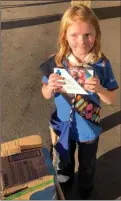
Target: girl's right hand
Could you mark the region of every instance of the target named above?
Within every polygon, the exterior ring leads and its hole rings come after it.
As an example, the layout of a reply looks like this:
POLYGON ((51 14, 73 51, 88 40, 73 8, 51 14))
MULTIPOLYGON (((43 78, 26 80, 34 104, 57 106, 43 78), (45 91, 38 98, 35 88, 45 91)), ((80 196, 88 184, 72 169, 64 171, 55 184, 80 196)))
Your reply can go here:
POLYGON ((51 91, 60 90, 64 84, 64 78, 59 75, 55 73, 52 73, 49 77, 48 81, 48 85, 47 85, 49 90, 51 91), (63 82, 60 81, 61 79, 62 81, 63 82))

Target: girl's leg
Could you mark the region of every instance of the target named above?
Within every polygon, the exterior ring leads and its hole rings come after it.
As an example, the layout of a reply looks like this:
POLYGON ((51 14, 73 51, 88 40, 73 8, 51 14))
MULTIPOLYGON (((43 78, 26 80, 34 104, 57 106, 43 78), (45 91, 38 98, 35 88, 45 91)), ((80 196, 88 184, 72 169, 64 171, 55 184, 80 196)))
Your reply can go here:
POLYGON ((72 141, 70 141, 70 162, 64 161, 62 158, 58 157, 57 158, 57 178, 59 182, 65 197, 66 199, 68 195, 68 192, 70 189, 72 185, 74 177, 75 161, 75 156, 76 142, 72 141))
POLYGON ((75 163, 75 159, 74 157, 76 146, 76 142, 74 141, 70 141, 70 163, 66 162, 58 156, 58 154, 55 149, 54 146, 56 145, 58 138, 58 137, 52 127, 48 127, 50 128, 51 139, 50 150, 50 155, 52 159, 53 164, 54 166, 57 170, 58 175, 60 175, 60 173, 67 175, 71 175, 74 174, 75 163))
POLYGON ((69 161, 64 161, 62 158, 58 157, 57 162, 57 168, 58 180, 61 182, 65 182, 71 178, 74 174, 75 164, 75 159, 74 154, 75 156, 76 142, 74 141, 70 141, 70 153, 69 151, 70 157, 70 161, 68 162, 69 161))
POLYGON ((75 163, 75 154, 76 146, 76 142, 72 141, 70 141, 70 154, 69 152, 70 156, 70 162, 65 161, 61 158, 59 157, 57 152, 56 151, 54 146, 56 145, 58 138, 56 134, 52 128, 50 126, 51 139, 52 143, 50 147, 50 153, 53 163, 54 166, 57 174, 57 178, 60 184, 65 197, 66 198, 67 193, 71 186, 73 179, 74 175, 75 163))
POLYGON ((78 171, 79 175, 78 176, 78 184, 80 195, 83 199, 88 199, 89 196, 93 187, 93 180, 95 172, 96 160, 96 155, 98 147, 98 143, 99 139, 98 137, 97 139, 91 142, 82 143, 78 143, 79 147, 78 148, 78 153, 79 167, 78 171))
POLYGON ((58 137, 52 127, 50 125, 49 129, 50 129, 51 140, 50 151, 50 155, 52 159, 53 165, 55 168, 56 164, 56 160, 57 154, 55 149, 54 148, 55 144, 56 145, 58 138, 58 137))

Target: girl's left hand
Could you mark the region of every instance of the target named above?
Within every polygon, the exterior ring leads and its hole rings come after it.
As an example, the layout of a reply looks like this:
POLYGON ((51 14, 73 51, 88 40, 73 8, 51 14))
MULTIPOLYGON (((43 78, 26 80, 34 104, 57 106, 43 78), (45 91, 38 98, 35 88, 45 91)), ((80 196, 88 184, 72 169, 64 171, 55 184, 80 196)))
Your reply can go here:
POLYGON ((101 90, 102 86, 100 84, 100 80, 96 77, 91 77, 93 78, 89 80, 87 79, 85 80, 84 87, 85 90, 95 93, 99 93, 101 90))

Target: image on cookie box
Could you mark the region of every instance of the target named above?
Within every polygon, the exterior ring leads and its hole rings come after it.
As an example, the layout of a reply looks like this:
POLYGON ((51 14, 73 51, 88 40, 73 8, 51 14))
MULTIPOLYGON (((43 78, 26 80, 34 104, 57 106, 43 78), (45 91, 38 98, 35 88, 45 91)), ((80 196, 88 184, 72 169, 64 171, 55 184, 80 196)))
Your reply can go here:
POLYGON ((79 83, 77 84, 83 85, 86 79, 90 79, 94 76, 94 72, 92 68, 89 68, 87 69, 83 67, 72 67, 74 68, 70 68, 70 73, 73 78, 79 83))

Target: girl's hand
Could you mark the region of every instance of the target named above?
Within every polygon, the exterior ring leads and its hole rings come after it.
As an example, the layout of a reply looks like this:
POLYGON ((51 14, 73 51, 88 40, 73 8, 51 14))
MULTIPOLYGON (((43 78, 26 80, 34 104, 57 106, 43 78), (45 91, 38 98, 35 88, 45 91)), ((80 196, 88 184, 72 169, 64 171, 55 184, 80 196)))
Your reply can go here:
POLYGON ((100 92, 102 88, 101 84, 100 86, 100 81, 97 77, 93 77, 93 78, 89 80, 87 79, 85 80, 84 87, 85 90, 95 93, 100 93, 100 92))
POLYGON ((50 91, 59 91, 57 90, 61 91, 60 90, 64 84, 64 78, 63 78, 59 75, 55 73, 52 73, 49 77, 48 81, 48 85, 47 86, 50 91))

